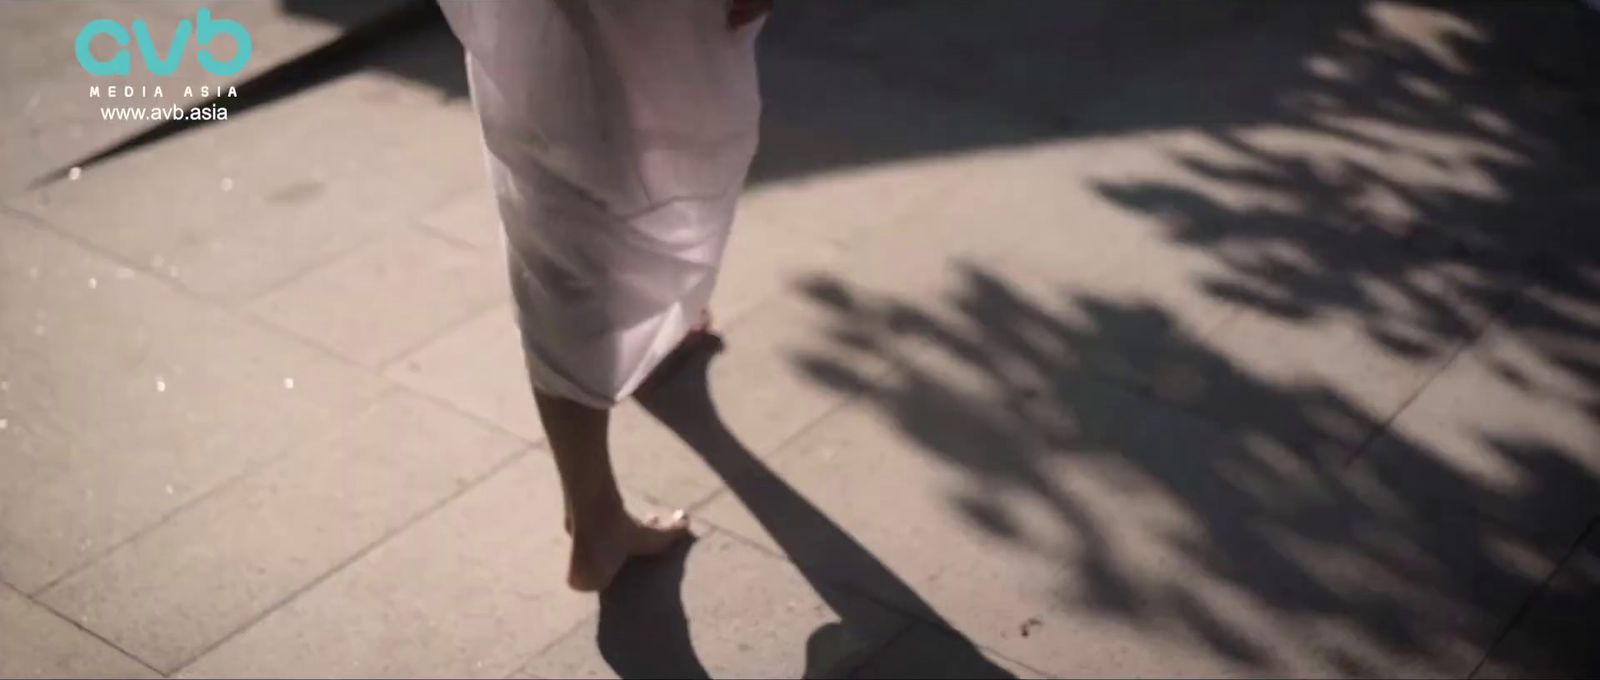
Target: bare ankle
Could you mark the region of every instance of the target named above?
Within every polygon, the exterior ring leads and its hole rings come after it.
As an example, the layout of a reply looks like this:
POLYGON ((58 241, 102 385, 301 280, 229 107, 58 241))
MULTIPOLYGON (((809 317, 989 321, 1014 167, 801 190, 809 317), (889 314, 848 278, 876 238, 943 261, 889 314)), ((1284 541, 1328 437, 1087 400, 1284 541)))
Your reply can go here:
POLYGON ((569 527, 575 541, 585 542, 604 538, 610 536, 627 527, 632 521, 621 503, 606 503, 596 505, 573 515, 569 520, 569 527))

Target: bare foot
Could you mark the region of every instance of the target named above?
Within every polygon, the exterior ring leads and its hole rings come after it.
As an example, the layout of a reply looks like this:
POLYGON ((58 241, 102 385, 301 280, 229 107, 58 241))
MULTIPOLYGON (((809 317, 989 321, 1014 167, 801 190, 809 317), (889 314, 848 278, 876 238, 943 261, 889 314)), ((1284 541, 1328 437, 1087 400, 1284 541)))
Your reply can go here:
POLYGON ((581 592, 597 592, 605 589, 630 559, 657 556, 669 550, 678 543, 690 537, 689 521, 681 510, 666 518, 651 516, 641 522, 625 516, 611 528, 592 536, 575 535, 568 576, 569 587, 581 592))

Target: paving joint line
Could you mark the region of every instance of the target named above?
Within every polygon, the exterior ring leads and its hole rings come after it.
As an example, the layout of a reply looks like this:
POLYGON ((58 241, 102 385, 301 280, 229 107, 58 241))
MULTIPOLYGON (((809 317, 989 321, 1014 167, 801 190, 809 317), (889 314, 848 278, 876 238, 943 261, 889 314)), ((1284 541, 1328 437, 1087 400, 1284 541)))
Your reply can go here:
POLYGON ((137 655, 123 648, 108 638, 93 630, 83 623, 73 619, 46 603, 33 597, 31 594, 18 590, 27 600, 59 619, 69 624, 119 653, 160 677, 169 677, 169 674, 163 672, 137 655))
POLYGON ((1519 605, 1490 642, 1485 645, 1482 655, 1466 677, 1475 679, 1492 657, 1494 652, 1510 635, 1535 604, 1549 589, 1551 584, 1564 568, 1582 549, 1589 539, 1600 527, 1600 515, 1592 518, 1586 527, 1577 537, 1541 581, 1519 605))
POLYGON ((507 470, 526 455, 533 448, 524 445, 466 484, 460 485, 449 494, 406 519, 367 545, 346 557, 316 577, 290 592, 177 665, 173 673, 181 672, 225 644, 251 629, 271 615, 305 594, 311 591, 424 520, 433 516, 457 500, 507 470))
POLYGON ((1341 466, 1341 470, 1348 471, 1370 451, 1383 436, 1393 431, 1393 424, 1443 373, 1474 348, 1491 329, 1505 320, 1528 299, 1526 283, 1511 294, 1506 302, 1452 350, 1448 357, 1439 363, 1407 398, 1400 403, 1378 426, 1373 429, 1341 466))
POLYGON ((495 422, 463 408, 449 400, 418 388, 408 385, 385 374, 386 369, 373 369, 345 358, 336 351, 315 341, 309 341, 279 328, 252 314, 241 313, 236 310, 227 310, 246 321, 271 332, 300 343, 305 347, 327 358, 371 375, 382 382, 387 388, 366 407, 374 404, 391 390, 398 390, 423 399, 469 420, 476 425, 526 444, 533 448, 546 448, 545 438, 530 439, 507 429, 495 422))
MULTIPOLYGON (((536 650, 515 664, 516 668, 502 678, 510 678, 516 676, 523 668, 546 655, 556 647, 587 627, 592 622, 597 622, 599 616, 598 605, 598 599, 600 595, 596 592, 595 597, 596 611, 583 617, 569 628, 554 636, 550 641, 538 646, 536 650)), ((694 535, 692 540, 695 544, 727 532, 714 525, 706 524, 707 528, 706 533, 694 535)))
MULTIPOLYGON (((908 632, 918 624, 927 625, 942 633, 967 640, 976 648, 1043 677, 1048 677, 1052 674, 1041 672, 1036 668, 973 641, 942 618, 931 618, 925 614, 909 610, 901 604, 874 594, 845 579, 829 577, 823 574, 816 585, 832 589, 848 596, 868 601, 903 619, 906 623, 901 633, 908 632)), ((754 550, 771 559, 787 563, 799 571, 805 572, 793 559, 781 550, 775 551, 764 544, 741 533, 705 519, 704 524, 713 527, 718 533, 726 535, 743 546, 754 550)), ((929 612, 937 616, 930 605, 929 612)), ((898 632, 893 638, 901 637, 898 632)))
MULTIPOLYGON (((379 361, 375 370, 385 375, 391 371, 401 369, 402 365, 409 357, 482 317, 486 317, 492 310, 508 307, 506 303, 510 296, 509 290, 503 295, 469 306, 470 311, 464 312, 423 337, 390 354, 379 361)), ((511 324, 515 324, 515 316, 512 312, 507 314, 506 321, 511 324)))
MULTIPOLYGON (((414 232, 415 217, 400 217, 391 221, 377 222, 363 228, 351 241, 312 258, 280 275, 261 282, 243 294, 225 294, 214 298, 196 292, 197 296, 220 303, 233 309, 248 309, 261 300, 319 270, 353 256, 363 249, 385 239, 393 238, 401 234, 414 232)), ((330 178, 334 181, 361 174, 356 170, 330 178)), ((460 180, 464 183, 450 191, 464 191, 471 186, 468 180, 460 180)))
MULTIPOLYGON (((436 212, 457 200, 473 196, 472 185, 467 185, 433 205, 420 209, 404 220, 404 227, 441 240, 476 253, 503 252, 503 246, 485 247, 430 225, 423 221, 423 214, 436 212)), ((492 221, 499 233, 503 233, 503 224, 496 210, 492 221)), ((483 197, 484 202, 491 202, 495 199, 491 196, 483 197)))
MULTIPOLYGON (((286 445, 283 449, 245 466, 193 497, 171 508, 149 524, 139 528, 123 538, 104 547, 88 560, 68 569, 30 592, 22 591, 31 596, 44 593, 88 570, 106 558, 121 550, 125 546, 146 536, 203 502, 241 483, 246 479, 288 460, 299 450, 336 437, 342 424, 333 424, 304 441, 286 445)), ((380 393, 374 401, 352 410, 350 415, 357 416, 375 407, 392 390, 386 389, 380 393)))

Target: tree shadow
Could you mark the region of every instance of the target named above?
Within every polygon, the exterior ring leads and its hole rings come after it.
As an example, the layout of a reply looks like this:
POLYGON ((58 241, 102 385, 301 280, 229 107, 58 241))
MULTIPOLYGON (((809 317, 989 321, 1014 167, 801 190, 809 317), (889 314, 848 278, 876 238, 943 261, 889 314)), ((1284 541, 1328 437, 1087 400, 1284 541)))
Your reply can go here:
MULTIPOLYGON (((1445 464, 1460 451, 1437 451, 1390 433, 1362 455, 1380 472, 1377 486, 1397 494, 1418 489, 1452 509, 1492 521, 1516 521, 1519 536, 1546 529, 1561 539, 1600 516, 1595 472, 1600 466, 1593 430, 1600 421, 1600 205, 1593 188, 1600 179, 1600 68, 1600 17, 1575 3, 1414 3, 1394 6, 1435 16, 1428 33, 1372 9, 1341 28, 1302 77, 1285 85, 1272 132, 1235 127, 1204 130, 1209 148, 1174 153, 1178 179, 1100 181, 1102 197, 1159 225, 1174 244, 1215 255, 1225 266, 1195 284, 1215 297, 1278 320, 1298 322, 1352 317, 1389 355, 1442 362, 1486 332, 1497 343, 1470 355, 1516 396, 1502 408, 1537 408, 1548 416, 1510 434, 1486 427, 1470 435, 1480 456, 1467 465, 1500 469, 1519 482, 1511 492, 1445 464)), ((1526 661, 1525 673, 1594 673, 1593 657, 1564 637, 1526 661)), ((1481 610, 1486 599, 1460 586, 1458 600, 1481 610)), ((1407 498, 1405 505, 1422 512, 1424 499, 1407 498)), ((1480 397, 1463 393, 1456 401, 1466 406, 1480 397)))
POLYGON ((1219 656, 1246 667, 1290 672, 1279 652, 1254 640, 1237 609, 1211 606, 1222 592, 1245 593, 1250 614, 1273 625, 1348 631, 1346 636, 1307 640, 1325 665, 1344 675, 1395 672, 1392 659, 1451 658, 1461 672, 1460 648, 1487 649, 1547 573, 1511 558, 1507 545, 1536 549, 1516 520, 1542 516, 1552 490, 1567 498, 1600 498, 1600 477, 1580 463, 1583 453, 1548 441, 1485 440, 1525 483, 1514 494, 1487 487, 1448 464, 1446 455, 1390 431, 1383 452, 1393 465, 1351 468, 1347 423, 1380 421, 1335 388, 1318 385, 1283 386, 1258 378, 1169 324, 1163 342, 1204 367, 1203 372, 1258 409, 1249 417, 1222 424, 1183 411, 1081 359, 1083 349, 1104 347, 1107 329, 1151 326, 1167 315, 1157 308, 1065 293, 1059 305, 1030 300, 997 275, 972 267, 960 292, 933 308, 891 298, 875 299, 835 279, 818 278, 807 289, 815 303, 835 313, 831 333, 840 352, 879 352, 897 365, 888 377, 874 382, 824 353, 796 358, 812 376, 878 410, 935 462, 965 472, 972 482, 952 492, 951 504, 976 527, 1068 566, 1058 613, 1086 610, 1141 625, 1143 630, 1201 642, 1219 656), (1016 513, 1034 503, 1052 509, 1057 536, 1020 534, 1016 513), (1176 563, 1154 574, 1130 551, 1152 541, 1176 563), (1468 500, 1483 512, 1438 502, 1440 492, 1468 500), (1137 507, 1165 508, 1161 521, 1141 520, 1137 507), (1177 517, 1187 530, 1162 526, 1177 517), (1070 552, 1041 546, 1078 545, 1070 552), (1108 504, 1106 493, 1126 499, 1108 504))
MULTIPOLYGON (((1183 179, 1099 179, 1099 196, 1160 226, 1171 242, 1216 256, 1225 268, 1193 284, 1219 300, 1277 319, 1301 323, 1350 316, 1384 352, 1418 361, 1447 359, 1494 318, 1572 380, 1556 384, 1515 365, 1499 365, 1500 378, 1600 419, 1597 318, 1576 309, 1596 300, 1600 205, 1594 198, 1596 144, 1592 17, 1575 3, 1284 3, 1105 2, 902 2, 781 4, 760 47, 767 111, 752 183, 784 181, 851 167, 1072 139, 1166 130, 1199 131, 1207 148, 1171 156, 1183 179), (1418 34, 1415 14, 1443 16, 1418 34)), ((1016 516, 1019 496, 1044 505, 1079 550, 1042 553, 1083 577, 1067 603, 1196 641, 1245 666, 1271 668, 1281 660, 1213 605, 1218 587, 1243 592, 1256 611, 1285 625, 1309 621, 1354 632, 1351 642, 1315 642, 1329 667, 1346 674, 1373 673, 1392 655, 1439 655, 1492 645, 1518 599, 1538 585, 1502 548, 1525 534, 1526 519, 1587 506, 1570 500, 1600 497, 1590 451, 1536 436, 1472 433, 1521 483, 1513 492, 1491 487, 1446 462, 1450 453, 1382 429, 1389 418, 1329 384, 1276 384, 1180 329, 1170 309, 1067 292, 1050 302, 1031 299, 992 271, 972 268, 961 292, 933 309, 894 299, 873 301, 843 280, 819 280, 809 290, 819 304, 839 312, 835 332, 841 352, 888 352, 914 341, 968 372, 963 383, 890 353, 898 369, 880 384, 820 355, 798 358, 817 380, 865 397, 938 462, 969 473, 973 486, 953 493, 951 506, 984 532, 1043 551, 1016 516), (1126 553, 1126 531, 1150 531, 1131 520, 1114 522, 1055 470, 1062 463, 1089 476, 1115 476, 1151 502, 1197 521, 1197 528, 1155 539, 1191 570, 1178 579, 1142 573, 1126 553), (1146 364, 1152 346, 1216 387, 1181 402, 1105 369, 1146 364), (1237 416, 1220 423, 1185 411, 1225 397, 1237 416), (1146 431, 1124 414, 1159 411, 1169 431, 1146 431), (1370 443, 1389 465, 1351 465, 1370 443), (1329 572, 1328 563, 1353 564, 1363 583, 1329 572)), ((717 470, 847 623, 866 605, 833 584, 912 604, 912 614, 943 623, 912 586, 758 460, 717 418, 701 367, 646 405, 717 470)), ((672 563, 631 602, 662 614, 670 645, 652 660, 620 657, 637 616, 602 616, 614 668, 642 674, 661 669, 705 674, 688 641, 672 563)), ((463 96, 460 53, 434 17, 420 42, 340 62, 340 69, 380 67, 463 96)), ((955 654, 986 666, 973 643, 961 641, 955 654)), ((281 97, 305 87, 305 78, 285 84, 281 97)))
MULTIPOLYGON (((1169 156, 1180 177, 1096 179, 1099 197, 1158 226, 1171 243, 1210 255, 1225 266, 1192 285, 1237 309, 1296 324, 1348 318, 1391 358, 1444 364, 1491 324, 1525 344, 1559 380, 1483 355, 1502 381, 1594 422, 1600 417, 1600 315, 1588 311, 1600 298, 1600 205, 1592 189, 1597 172, 1594 18, 1576 3, 1160 3, 878 3, 782 5, 761 44, 767 116, 752 183, 775 182, 856 166, 1071 139, 1170 129, 1197 133, 1204 143, 1169 156), (824 89, 846 103, 818 101, 824 89)), ((971 485, 951 492, 950 505, 976 528, 1066 565, 1077 582, 1059 584, 1062 611, 1080 608, 1200 644, 1241 667, 1282 670, 1290 661, 1256 638, 1240 615, 1266 626, 1342 632, 1305 642, 1324 668, 1347 675, 1392 672, 1395 658, 1471 670, 1470 650, 1490 650, 1546 574, 1517 556, 1569 541, 1600 508, 1594 453, 1569 439, 1485 429, 1464 434, 1515 485, 1491 485, 1457 465, 1452 452, 1384 427, 1393 416, 1324 381, 1272 381, 1181 328, 1172 309, 1069 291, 1050 301, 1031 298, 994 271, 973 266, 960 291, 935 306, 870 297, 844 279, 818 279, 806 292, 836 315, 832 331, 839 353, 879 353, 897 368, 884 380, 870 379, 823 354, 796 358, 818 381, 865 399, 938 463, 966 472, 971 485), (1098 486, 1127 493, 1190 523, 1170 533, 1131 516, 1110 521, 1098 486), (1121 373, 1164 362, 1182 366, 1200 385, 1183 399, 1121 373), (1130 544, 1153 543, 1181 567, 1151 575, 1130 552, 1130 544), (1017 515, 1029 503, 1049 508, 1056 535, 1034 536, 1017 515), (940 369, 898 355, 905 347, 923 347, 940 369), (1218 606, 1222 592, 1243 594, 1245 614, 1218 606)), ((646 406, 706 458, 822 593, 829 582, 914 605, 914 614, 943 622, 913 587, 754 457, 722 426, 700 375, 646 406)), ((1574 648, 1555 647, 1557 662, 1581 664, 1574 648)), ((847 621, 850 597, 829 599, 847 621)))
POLYGON ((1595 66, 1600 64, 1600 21, 1575 3, 1465 3, 1423 8, 1440 14, 1432 33, 1419 37, 1375 10, 1351 18, 1301 77, 1281 85, 1271 124, 1299 141, 1232 126, 1205 130, 1211 150, 1175 154, 1172 159, 1191 179, 1101 181, 1096 188, 1111 203, 1154 218, 1177 244, 1221 254, 1227 270, 1198 284, 1213 295, 1279 317, 1304 320, 1346 312, 1361 317, 1371 337, 1397 353, 1415 356, 1444 353, 1477 326, 1460 309, 1503 310, 1516 289, 1529 280, 1567 285, 1600 262, 1600 206, 1589 189, 1600 175, 1600 136, 1595 135, 1595 66), (1438 272, 1453 269, 1472 275, 1440 282, 1438 272), (1252 205, 1240 208, 1239 196, 1250 197, 1252 205))
MULTIPOLYGON (((720 348, 707 347, 686 357, 671 379, 640 396, 640 403, 700 456, 756 519, 840 620, 816 630, 807 641, 806 677, 836 677, 865 663, 874 649, 862 649, 851 633, 867 628, 888 606, 950 634, 937 649, 918 650, 938 659, 942 671, 954 677, 1013 677, 1011 673, 988 660, 976 646, 958 633, 907 584, 860 543, 754 455, 724 423, 710 394, 706 367, 720 348)), ((616 620, 635 619, 630 628, 661 648, 653 658, 608 659, 620 674, 626 669, 647 676, 660 676, 670 669, 699 669, 685 630, 673 622, 685 620, 675 584, 681 577, 681 559, 670 561, 668 571, 653 574, 648 598, 638 599, 619 592, 612 603, 616 620), (666 619, 664 637, 657 627, 666 619)), ((602 647, 607 647, 605 625, 602 626, 602 647)), ((618 649, 631 636, 618 636, 618 649)))

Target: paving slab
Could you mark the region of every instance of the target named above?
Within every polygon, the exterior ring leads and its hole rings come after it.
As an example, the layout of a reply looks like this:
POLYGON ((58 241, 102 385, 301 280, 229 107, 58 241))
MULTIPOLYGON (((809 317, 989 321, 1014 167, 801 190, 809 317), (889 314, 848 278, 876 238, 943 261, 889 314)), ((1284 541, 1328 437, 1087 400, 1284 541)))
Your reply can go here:
MULTIPOLYGON (((1400 237, 1376 227, 1350 230, 1339 213, 1321 214, 1302 204, 1302 186, 1276 183, 1245 144, 1260 144, 1295 159, 1356 154, 1352 144, 1329 135, 1288 134, 1269 126, 1236 129, 1227 136, 1195 131, 1159 132, 1091 142, 1060 142, 1030 150, 985 155, 982 190, 962 191, 936 218, 981 222, 984 211, 1009 217, 996 231, 1011 252, 978 270, 966 291, 968 315, 988 325, 1024 324, 1035 307, 1094 328, 1094 337, 1073 337, 1071 360, 1229 425, 1248 428, 1275 425, 1255 414, 1272 406, 1249 400, 1250 385, 1265 380, 1292 390, 1323 391, 1354 408, 1294 437, 1330 452, 1358 447, 1454 353, 1510 302, 1520 280, 1496 262, 1410 251, 1400 237)), ((1463 181, 1436 169, 1418 183, 1463 181)), ((1415 158, 1369 160, 1410 168, 1415 158)))
POLYGON ((856 408, 820 422, 776 457, 781 482, 741 484, 702 510, 710 522, 787 554, 803 569, 895 601, 908 610, 939 618, 978 645, 1054 675, 1227 675, 1277 673, 1293 675, 1459 675, 1470 671, 1502 624, 1551 569, 1560 549, 1459 515, 1437 515, 1425 504, 1369 505, 1341 474, 1341 466, 1269 437, 1235 434, 1094 377, 1055 375, 1051 386, 1012 385, 968 354, 937 346, 919 349, 856 408), (939 545, 939 560, 927 559, 929 545, 939 545))
POLYGON ((311 444, 181 510, 177 515, 41 594, 42 601, 165 672, 171 672, 435 506, 520 452, 526 445, 415 395, 396 391, 329 437, 311 444))
MULTIPOLYGON (((872 376, 886 369, 887 361, 873 354, 836 348, 828 333, 829 314, 809 301, 790 295, 771 302, 725 329, 725 348, 706 364, 696 363, 662 387, 658 401, 670 403, 686 392, 701 403, 708 389, 722 418, 733 425, 753 450, 765 454, 841 403, 849 394, 817 383, 793 357, 806 356, 837 361, 872 376)), ((526 376, 515 322, 509 308, 499 306, 392 364, 386 374, 403 384, 450 403, 534 442, 544 438, 526 376)), ((704 463, 689 444, 631 400, 614 411, 611 442, 620 481, 627 488, 662 504, 685 508, 702 500, 721 485, 716 471, 704 463)))
POLYGON ((4 374, 1 462, 0 534, 7 549, 0 554, 0 574, 28 593, 88 562, 221 483, 329 430, 374 399, 385 386, 379 376, 352 368, 299 341, 197 301, 163 283, 87 251, 39 227, 0 220, 0 307, 9 311, 0 320, 0 361, 4 374))
POLYGON ((544 438, 524 364, 519 332, 512 307, 504 303, 488 309, 392 363, 384 372, 389 378, 410 388, 443 400, 464 411, 486 420, 531 442, 541 442, 544 438))
POLYGON ((1600 510, 1600 419, 1592 407, 1600 392, 1592 371, 1600 351, 1591 330, 1600 319, 1593 298, 1578 298, 1546 289, 1532 289, 1518 308, 1452 361, 1393 421, 1391 431, 1361 455, 1355 470, 1382 479, 1392 488, 1554 540, 1572 540, 1600 510))
MULTIPOLYGON (((1593 581, 1586 548, 1539 588, 1600 506, 1596 295, 1538 288, 1502 322, 1491 323, 1522 279, 1492 258, 1456 258, 1455 249, 1559 251, 1547 274, 1569 274, 1596 203, 1583 194, 1583 164, 1553 162, 1545 142, 1578 147, 1579 133, 1536 140, 1522 128, 1577 107, 1525 73, 1505 52, 1490 12, 1379 1, 1292 12, 1240 3, 1172 11, 1143 0, 1052 8, 1021 2, 974 8, 818 4, 779 12, 763 41, 764 137, 715 299, 727 350, 613 414, 617 467, 632 500, 697 507, 713 535, 637 577, 633 613, 564 592, 557 492, 547 453, 538 449, 369 551, 371 543, 507 451, 542 440, 509 307, 477 281, 504 280, 476 125, 462 94, 459 49, 441 29, 383 48, 372 67, 18 196, 0 171, 0 199, 48 225, 0 229, 0 578, 87 622, 58 646, 75 651, 101 634, 160 667, 195 675, 646 675, 668 668, 753 675, 854 674, 1465 676, 1487 652, 1484 675, 1534 673, 1579 659, 1562 645, 1593 581), (351 421, 388 387, 365 367, 414 392, 351 421), (1378 425, 1402 409, 1389 432, 1345 466, 1378 425), (881 626, 879 599, 918 623, 881 626), (1115 26, 1136 25, 1162 40, 1130 41, 1115 26), (981 48, 1002 38, 1024 49, 1001 55, 981 48), (430 457, 457 440, 472 452, 430 457), (233 315, 196 299, 249 309, 233 315)), ((82 84, 25 93, 24 114, 58 119, 82 84)), ((50 21, 0 22, 28 32, 23 51, 67 39, 50 21)), ((54 82, 48 61, 6 60, 36 82, 54 82)), ((10 149, 55 151, 71 124, 10 149)), ((44 671, 96 652, 48 652, 44 671)), ((150 10, 166 22, 194 9, 188 2, 150 10)), ((23 641, 59 630, 24 617, 23 641)), ((312 16, 347 11, 294 2, 281 7, 312 16)), ((13 19, 45 4, 0 9, 13 19)))
POLYGON ((418 346, 495 303, 509 298, 503 257, 493 253, 477 251, 418 230, 403 230, 384 236, 265 295, 250 306, 252 312, 282 328, 336 351, 341 357, 378 369, 405 351, 418 346))
POLYGON ((141 132, 150 123, 102 121, 98 105, 126 100, 91 99, 86 95, 89 85, 127 84, 139 87, 177 83, 212 86, 238 84, 338 39, 350 28, 361 25, 405 5, 404 0, 366 0, 322 6, 272 0, 246 0, 215 9, 214 17, 239 21, 251 32, 252 57, 242 72, 222 79, 204 72, 192 58, 180 61, 177 72, 165 79, 145 72, 136 53, 131 75, 99 78, 85 73, 73 57, 72 46, 80 29, 90 20, 108 18, 128 27, 134 19, 147 21, 158 41, 170 36, 182 19, 194 20, 198 10, 208 4, 184 0, 148 6, 111 1, 60 3, 43 0, 25 0, 0 7, 0 23, 10 29, 0 81, 17 106, 7 106, 0 116, 0 127, 8 131, 7 145, 0 152, 0 193, 8 197, 40 176, 141 132))
MULTIPOLYGON (((849 75, 863 70, 903 89, 963 102, 983 102, 995 109, 1029 115, 1061 132, 1103 132, 1084 112, 1121 100, 1160 67, 1200 59, 1206 48, 1252 39, 1262 27, 1258 20, 1278 13, 1249 3, 1227 3, 1215 8, 1167 8, 1149 0, 1047 7, 1028 2, 998 2, 979 8, 960 5, 802 7, 771 23, 764 38, 782 51, 860 66, 834 68, 849 75), (1148 42, 1121 39, 1107 27, 1136 25, 1151 38, 1148 42), (906 36, 896 29, 913 24, 920 28, 915 35, 906 36), (996 43, 1013 46, 1002 52, 991 49, 996 43)), ((921 115, 901 118, 903 136, 923 122, 921 115)))
POLYGON ((371 551, 184 668, 180 677, 265 677, 317 675, 327 677, 505 677, 595 612, 594 597, 571 592, 565 584, 567 538, 562 528, 559 492, 554 468, 537 454, 520 458, 462 496, 371 551))
POLYGON ((9 678, 154 678, 160 676, 148 667, 81 629, 6 585, 0 584, 0 675, 9 678))
MULTIPOLYGON (((1236 306, 1196 286, 1195 281, 1227 272, 1218 256, 1173 243, 1158 220, 1118 208, 1095 192, 1094 181, 1127 172, 1159 170, 1169 163, 1158 149, 1188 141, 1189 135, 1175 134, 1131 140, 1071 140, 951 155, 940 162, 967 169, 960 179, 890 226, 865 231, 843 247, 845 253, 812 270, 809 279, 823 281, 856 297, 891 296, 877 313, 906 317, 925 314, 935 305, 959 299, 952 322, 990 328, 995 342, 1024 326, 1034 335, 1052 332, 1028 316, 1035 306, 1096 326, 1098 337, 1074 342, 1073 357, 1059 356, 1052 360, 1077 362, 1141 385, 1158 383, 1163 373, 1182 373, 1172 338, 1201 338, 1238 311, 1236 306), (1109 303, 1142 309, 1112 319, 1102 312, 1109 303)), ((915 167, 900 170, 902 177, 915 177, 915 167)), ((817 296, 821 306, 839 308, 817 296)))
POLYGON ((842 677, 888 643, 904 626, 903 619, 854 595, 832 592, 822 594, 787 562, 715 533, 667 559, 628 570, 616 587, 602 598, 600 613, 524 666, 516 677, 622 678, 637 677, 842 677), (839 613, 829 606, 844 597, 853 601, 839 613))
POLYGON ((953 634, 923 623, 917 623, 850 676, 856 678, 1008 678, 1043 678, 1047 676, 1000 657, 988 651, 984 655, 985 664, 968 664, 970 658, 949 653, 952 648, 959 648, 960 643, 953 634))
POLYGON ((426 210, 418 217, 418 221, 423 227, 440 235, 485 251, 500 252, 503 247, 503 231, 493 191, 489 184, 486 164, 482 180, 475 182, 458 194, 426 210))
POLYGON ((1593 643, 1595 626, 1600 615, 1600 534, 1591 530, 1587 540, 1579 544, 1490 654, 1472 678, 1530 678, 1591 677, 1600 672, 1600 649, 1593 643))
POLYGON ((134 150, 17 198, 12 204, 157 275, 174 279, 204 296, 236 302, 253 298, 296 274, 377 235, 412 223, 416 215, 482 177, 482 149, 468 103, 428 80, 408 77, 406 66, 420 55, 459 62, 459 46, 436 30, 392 45, 364 71, 313 88, 299 96, 273 101, 196 131, 134 150))
MULTIPOLYGON (((785 210, 781 200, 766 200, 774 194, 764 187, 749 191, 742 198, 710 304, 717 326, 728 328, 775 297, 802 285, 805 278, 833 265, 843 256, 845 245, 807 228, 796 227, 779 215, 785 210)), ((827 197, 819 195, 816 200, 825 201, 827 197)))
POLYGON ((1026 112, 1011 111, 989 99, 960 97, 909 85, 907 80, 861 65, 835 51, 816 49, 814 36, 789 42, 776 34, 793 26, 784 20, 769 22, 763 33, 758 55, 763 97, 762 142, 749 174, 756 185, 789 185, 803 190, 790 195, 794 222, 823 233, 851 230, 884 215, 911 208, 967 174, 967 169, 939 162, 966 149, 1019 144, 1051 136, 1051 128, 1026 112), (919 166, 926 175, 939 175, 939 182, 901 182, 877 169, 919 166), (804 199, 814 181, 829 185, 843 201, 821 204, 804 199), (815 93, 824 88, 839 96, 819 99, 815 93), (852 175, 869 181, 845 183, 836 180, 852 175))

